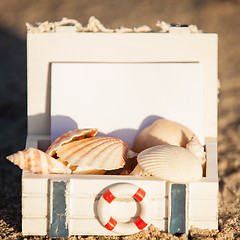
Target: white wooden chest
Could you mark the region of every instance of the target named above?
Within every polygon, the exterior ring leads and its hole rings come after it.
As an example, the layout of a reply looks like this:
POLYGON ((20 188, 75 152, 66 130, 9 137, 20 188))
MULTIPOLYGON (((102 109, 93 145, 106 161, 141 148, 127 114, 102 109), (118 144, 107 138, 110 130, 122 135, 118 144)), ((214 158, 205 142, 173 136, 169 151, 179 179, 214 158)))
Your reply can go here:
MULTIPOLYGON (((63 133, 76 128, 98 128, 100 133, 119 138, 127 142, 130 147, 137 133, 158 118, 162 117, 182 123, 194 131, 206 147, 207 157, 206 176, 198 182, 185 185, 168 183, 154 178, 113 175, 92 176, 88 175, 64 175, 58 174, 46 175, 34 174, 24 171, 22 177, 22 227, 23 235, 49 235, 53 237, 67 237, 71 235, 117 235, 100 224, 96 210, 99 199, 106 188, 114 184, 131 183, 145 190, 151 202, 151 211, 150 222, 161 230, 175 234, 186 233, 191 226, 213 229, 218 227, 218 209, 217 124, 218 87, 217 70, 217 34, 191 33, 178 31, 171 33, 91 33, 75 32, 73 27, 68 27, 59 27, 56 32, 40 33, 28 33, 27 39, 28 113, 28 134, 26 147, 34 147, 45 150, 51 141, 63 133)), ((111 207, 111 214, 120 222, 132 221, 138 217, 141 206, 130 197, 116 198, 111 207)))

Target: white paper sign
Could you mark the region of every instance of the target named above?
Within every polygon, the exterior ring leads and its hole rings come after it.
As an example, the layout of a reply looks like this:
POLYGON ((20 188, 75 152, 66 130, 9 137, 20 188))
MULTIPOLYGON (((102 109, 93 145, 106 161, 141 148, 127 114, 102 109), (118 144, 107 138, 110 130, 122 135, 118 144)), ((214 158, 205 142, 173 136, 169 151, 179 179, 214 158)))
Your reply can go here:
POLYGON ((202 65, 198 63, 52 63, 51 80, 51 132, 52 140, 66 132, 78 128, 99 128, 99 135, 106 135, 120 138, 131 145, 137 133, 145 127, 149 125, 158 118, 165 118, 176 121, 185 125, 194 131, 203 144, 204 143, 203 108, 203 99, 204 95, 203 80, 203 72, 202 65))

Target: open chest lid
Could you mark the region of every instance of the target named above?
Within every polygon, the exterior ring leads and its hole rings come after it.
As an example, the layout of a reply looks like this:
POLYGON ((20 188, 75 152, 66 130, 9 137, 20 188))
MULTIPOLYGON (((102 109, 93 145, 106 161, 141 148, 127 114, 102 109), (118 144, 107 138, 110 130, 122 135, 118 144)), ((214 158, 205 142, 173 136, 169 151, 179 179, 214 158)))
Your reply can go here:
POLYGON ((130 145, 138 132, 158 118, 166 118, 183 124, 192 129, 203 143, 206 137, 217 138, 217 105, 218 101, 217 58, 217 35, 201 33, 96 33, 76 32, 70 27, 59 27, 59 31, 44 33, 28 33, 27 39, 28 61, 28 135, 51 135, 53 140, 64 132, 78 128, 98 128, 100 133, 120 138, 130 145))

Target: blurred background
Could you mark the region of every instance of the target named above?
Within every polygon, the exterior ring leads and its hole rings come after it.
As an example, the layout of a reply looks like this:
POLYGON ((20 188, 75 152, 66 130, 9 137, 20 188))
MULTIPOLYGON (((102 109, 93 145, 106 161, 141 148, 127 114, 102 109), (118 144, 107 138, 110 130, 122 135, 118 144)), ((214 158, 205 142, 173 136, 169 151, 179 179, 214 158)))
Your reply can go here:
POLYGON ((173 0, 95 0, 90 1, 86 0, 0 0, 0 7, 0 188, 0 200, 0 207, 8 203, 15 204, 15 209, 19 215, 19 205, 15 203, 19 200, 21 171, 6 160, 5 156, 24 149, 25 143, 27 121, 26 114, 27 101, 26 82, 27 77, 26 70, 27 57, 26 52, 26 22, 33 24, 37 22, 50 21, 59 21, 64 17, 76 19, 85 26, 92 15, 101 21, 104 26, 109 28, 128 27, 137 27, 146 24, 154 30, 159 30, 156 26, 157 20, 173 23, 186 24, 194 24, 205 33, 217 33, 219 37, 219 77, 221 85, 219 96, 219 130, 218 145, 219 161, 220 191, 222 198, 220 203, 224 205, 224 201, 236 206, 235 199, 240 199, 239 183, 240 159, 240 87, 240 28, 240 0, 183 0, 179 1, 173 0), (234 198, 229 200, 226 194, 232 191, 234 198))

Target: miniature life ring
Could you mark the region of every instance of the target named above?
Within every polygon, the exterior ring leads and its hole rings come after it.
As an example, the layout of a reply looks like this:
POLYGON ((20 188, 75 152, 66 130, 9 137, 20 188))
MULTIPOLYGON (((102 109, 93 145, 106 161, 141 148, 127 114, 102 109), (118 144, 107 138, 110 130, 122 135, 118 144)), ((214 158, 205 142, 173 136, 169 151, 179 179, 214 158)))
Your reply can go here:
POLYGON ((127 235, 136 233, 142 230, 148 226, 151 213, 150 209, 151 207, 150 200, 147 196, 145 191, 141 188, 140 188, 133 184, 127 183, 120 183, 111 186, 102 194, 99 200, 97 207, 97 212, 100 223, 106 228, 111 231, 120 235, 127 235), (114 199, 121 196, 129 196, 138 201, 140 204, 141 209, 140 214, 136 220, 131 222, 117 222, 110 214, 110 205, 114 199))

